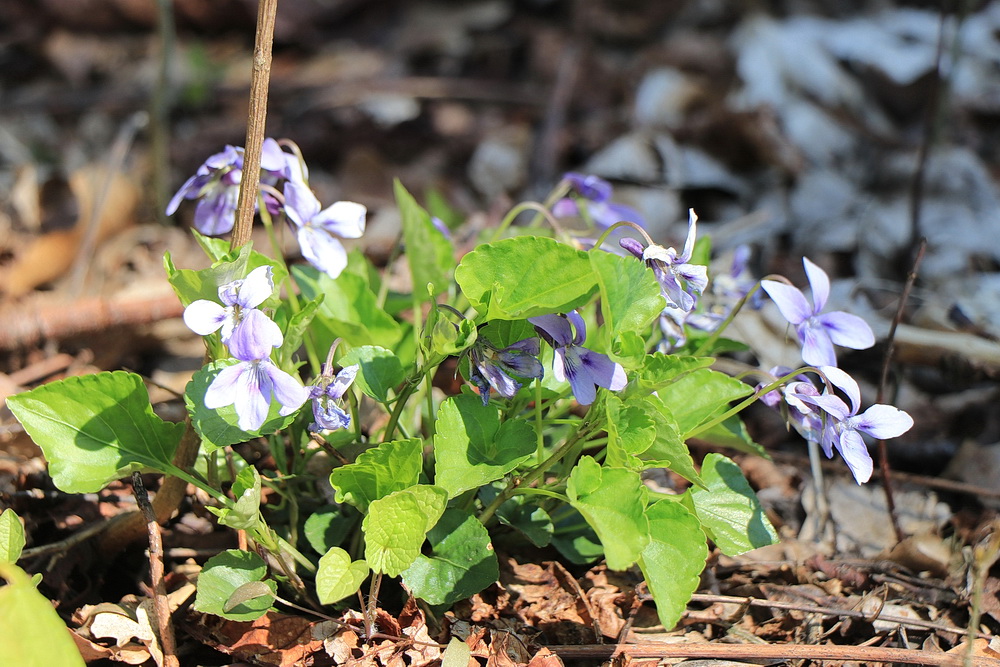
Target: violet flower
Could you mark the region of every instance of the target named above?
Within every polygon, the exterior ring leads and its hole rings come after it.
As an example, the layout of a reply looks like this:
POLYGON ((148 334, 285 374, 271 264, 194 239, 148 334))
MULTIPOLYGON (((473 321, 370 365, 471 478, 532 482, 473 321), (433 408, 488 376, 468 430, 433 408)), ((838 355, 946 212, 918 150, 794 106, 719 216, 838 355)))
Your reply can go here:
POLYGON ((264 265, 251 271, 245 279, 237 280, 221 285, 218 290, 219 298, 223 305, 204 299, 196 300, 186 307, 183 316, 185 324, 197 334, 204 336, 221 329, 221 341, 229 346, 235 344, 243 348, 263 345, 277 338, 280 346, 281 332, 277 325, 256 308, 274 293, 272 267, 264 265))
POLYGON ((314 423, 310 424, 309 431, 316 432, 326 430, 349 429, 351 424, 351 415, 338 405, 359 371, 359 365, 355 364, 344 368, 334 377, 323 375, 316 384, 308 388, 309 396, 313 401, 314 423))
POLYGON ((609 201, 612 195, 612 186, 608 181, 593 175, 586 175, 570 171, 562 177, 570 183, 572 189, 580 198, 565 197, 556 202, 552 208, 552 213, 557 217, 581 216, 581 203, 586 214, 593 222, 602 227, 608 227, 620 221, 629 221, 645 227, 644 219, 634 208, 609 201))
POLYGON ((289 181, 284 185, 285 212, 288 219, 297 229, 297 236, 303 256, 315 267, 332 278, 337 278, 347 265, 347 253, 339 238, 359 238, 365 230, 366 207, 355 202, 340 201, 321 211, 321 204, 309 188, 297 181, 289 181))
POLYGON ((564 315, 552 314, 528 318, 542 337, 554 348, 553 373, 558 381, 568 381, 577 400, 582 405, 589 405, 595 401, 597 385, 614 391, 619 391, 627 385, 627 379, 623 367, 606 356, 580 346, 586 340, 586 326, 584 320, 576 311, 564 315))
POLYGON ((204 400, 205 407, 213 410, 234 404, 238 418, 238 427, 245 431, 258 431, 266 420, 272 400, 276 400, 282 406, 278 414, 285 416, 296 412, 310 396, 309 390, 302 386, 294 377, 278 368, 269 358, 271 348, 281 345, 282 337, 279 330, 277 336, 239 337, 230 338, 229 351, 240 362, 223 369, 208 388, 204 400))
POLYGON ((538 338, 523 339, 501 350, 496 348, 480 336, 469 352, 470 372, 470 380, 479 390, 484 406, 488 404, 491 386, 503 398, 513 398, 522 386, 522 382, 513 377, 537 379, 541 379, 544 372, 543 367, 536 357, 540 351, 540 343, 538 338))
MULTIPOLYGON (((227 145, 222 151, 211 156, 199 167, 195 175, 189 178, 175 194, 168 204, 165 214, 173 216, 183 199, 200 200, 195 209, 194 225, 199 232, 211 236, 221 235, 233 230, 243 167, 244 148, 227 145)), ((288 167, 289 156, 285 153, 274 139, 266 138, 263 143, 261 162, 261 182, 272 186, 282 178, 287 178, 289 174, 288 167)))
POLYGON ((869 325, 860 317, 841 311, 820 314, 828 299, 830 288, 829 278, 823 270, 807 258, 802 259, 812 291, 813 305, 809 304, 801 290, 781 282, 769 280, 761 280, 761 285, 775 303, 784 318, 796 328, 796 334, 802 346, 802 358, 808 364, 815 366, 835 366, 837 362, 834 344, 853 349, 866 349, 875 344, 874 335, 869 325))
POLYGON ((645 248, 635 239, 627 237, 620 240, 620 246, 644 261, 654 272, 668 306, 690 313, 696 304, 696 297, 704 291, 708 284, 707 267, 689 263, 695 246, 697 215, 690 208, 688 233, 683 250, 680 254, 672 247, 666 248, 657 244, 651 244, 645 248))

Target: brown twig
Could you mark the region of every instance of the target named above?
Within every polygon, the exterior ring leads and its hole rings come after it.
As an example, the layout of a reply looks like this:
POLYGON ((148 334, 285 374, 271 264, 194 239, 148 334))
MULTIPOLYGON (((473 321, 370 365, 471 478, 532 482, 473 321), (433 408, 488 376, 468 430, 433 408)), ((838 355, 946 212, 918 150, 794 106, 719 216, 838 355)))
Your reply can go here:
MULTIPOLYGON (((961 656, 918 650, 878 647, 833 645, 759 644, 732 644, 710 643, 671 644, 660 642, 644 642, 632 644, 577 646, 569 645, 548 645, 550 650, 564 660, 585 660, 595 664, 623 654, 635 658, 698 658, 732 660, 826 660, 875 662, 954 667, 964 664, 961 656)), ((968 662, 974 667, 998 667, 1000 663, 996 658, 974 657, 968 662)))
POLYGON ((707 594, 694 594, 690 601, 711 604, 717 603, 742 605, 746 607, 761 607, 818 614, 826 616, 861 619, 870 622, 877 620, 909 627, 952 633, 959 635, 964 635, 968 634, 967 630, 917 618, 908 618, 892 616, 879 613, 874 617, 868 612, 830 607, 809 605, 745 597, 707 594))
POLYGON ((149 542, 149 556, 153 603, 157 621, 157 627, 163 658, 162 665, 166 667, 179 667, 179 662, 176 656, 176 648, 169 606, 163 577, 164 573, 162 537, 155 513, 148 497, 139 472, 133 472, 132 477, 133 492, 146 523, 149 542))
MULTIPOLYGON (((896 331, 903 317, 910 293, 917 277, 927 246, 926 238, 922 238, 918 247, 916 256, 900 297, 898 306, 888 333, 886 350, 877 391, 876 403, 882 404, 885 399, 885 393, 895 349, 895 337, 896 331)), ((904 536, 900 525, 892 491, 892 474, 888 459, 888 454, 886 442, 880 439, 877 443, 880 469, 891 523, 897 542, 903 542, 904 536)))
POLYGON ((231 241, 231 249, 238 249, 249 241, 259 186, 262 145, 264 140, 273 36, 278 0, 260 0, 259 4, 251 80, 248 123, 236 220, 231 241))
POLYGON ((22 306, 4 308, 0 313, 0 320, 5 323, 0 329, 0 350, 10 350, 32 346, 47 340, 58 340, 100 331, 116 326, 135 326, 179 317, 184 310, 174 293, 165 291, 161 294, 150 294, 132 295, 107 299, 97 298, 81 299, 71 302, 40 306, 30 310, 22 306))

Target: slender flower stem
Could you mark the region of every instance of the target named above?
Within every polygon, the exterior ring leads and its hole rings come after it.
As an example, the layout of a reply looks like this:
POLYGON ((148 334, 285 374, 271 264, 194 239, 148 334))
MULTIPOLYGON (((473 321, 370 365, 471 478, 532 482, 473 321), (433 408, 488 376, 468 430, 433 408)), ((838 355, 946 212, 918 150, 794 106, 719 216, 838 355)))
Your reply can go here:
POLYGON ((714 427, 740 412, 766 394, 780 387, 798 375, 807 372, 814 372, 825 378, 820 370, 814 367, 808 366, 794 370, 762 388, 756 391, 738 404, 721 415, 698 426, 684 435, 684 441, 691 438, 714 427))
POLYGON ((394 406, 382 440, 384 442, 390 441, 398 425, 401 414, 408 400, 419 385, 422 374, 418 369, 417 373, 406 381, 404 386, 395 400, 396 401, 394 406))
POLYGON ((642 227, 630 221, 620 221, 608 227, 602 234, 595 243, 594 248, 600 248, 611 233, 611 232, 620 227, 627 226, 636 230, 644 239, 648 245, 652 245, 653 243, 652 239, 642 227))
POLYGON ((565 234, 564 230, 545 205, 535 202, 521 202, 511 209, 494 232, 490 240, 491 243, 497 241, 500 236, 513 222, 521 213, 531 210, 536 212, 539 216, 544 217, 554 229, 560 234, 565 234))

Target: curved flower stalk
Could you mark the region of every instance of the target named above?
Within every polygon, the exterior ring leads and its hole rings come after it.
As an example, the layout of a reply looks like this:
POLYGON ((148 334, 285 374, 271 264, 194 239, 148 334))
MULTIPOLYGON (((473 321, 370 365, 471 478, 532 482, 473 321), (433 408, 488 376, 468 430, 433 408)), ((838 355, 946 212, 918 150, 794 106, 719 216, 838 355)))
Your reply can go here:
POLYGON ((812 292, 813 304, 809 303, 801 290, 781 282, 770 280, 762 280, 761 285, 775 303, 784 318, 795 327, 797 337, 802 346, 802 358, 808 364, 815 366, 836 366, 837 362, 834 344, 853 349, 866 349, 875 344, 874 335, 869 325, 858 316, 841 311, 821 314, 829 296, 830 284, 828 276, 822 269, 807 258, 802 259, 812 292))
MULTIPOLYGON (((211 236, 221 235, 231 231, 234 224, 243 167, 244 148, 227 145, 222 151, 211 156, 199 167, 195 175, 189 178, 175 194, 168 204, 165 214, 174 215, 182 200, 199 200, 195 210, 194 225, 199 232, 211 236)), ((274 186, 283 178, 289 178, 291 173, 289 163, 295 158, 284 152, 274 139, 268 138, 264 140, 261 160, 261 183, 274 186)))
POLYGON ((469 351, 470 373, 470 380, 479 390, 484 406, 488 404, 491 388, 501 396, 508 399, 513 398, 522 387, 522 382, 514 378, 533 379, 542 379, 544 371, 537 357, 540 351, 540 342, 538 338, 523 339, 503 349, 498 349, 480 336, 469 351))
MULTIPOLYGON (((310 396, 310 391, 301 385, 294 377, 278 368, 269 358, 271 349, 281 345, 283 338, 276 325, 273 330, 267 326, 252 335, 230 338, 229 351, 240 363, 223 369, 208 388, 203 402, 208 409, 216 409, 234 404, 238 417, 238 427, 245 431, 256 431, 262 426, 267 417, 273 399, 283 406, 278 413, 284 416, 290 415, 299 409, 310 396)), ((262 313, 262 318, 270 322, 262 313)))
POLYGON ((566 197, 557 201, 552 208, 552 214, 557 217, 570 217, 584 215, 601 227, 608 227, 620 221, 629 221, 645 227, 644 219, 634 208, 610 201, 613 188, 609 182, 597 176, 570 172, 563 177, 570 185, 572 190, 578 197, 566 197))
POLYGON ((351 416, 339 404, 349 387, 353 382, 360 368, 357 363, 343 368, 336 376, 322 374, 315 384, 308 388, 309 396, 312 400, 314 421, 309 427, 309 431, 316 432, 327 430, 349 429, 351 424, 351 416))
POLYGON ((598 386, 617 391, 623 389, 628 382, 622 365, 613 361, 607 356, 580 346, 586 339, 586 326, 584 320, 576 311, 564 315, 553 314, 528 318, 542 337, 554 348, 553 373, 558 381, 568 381, 577 400, 582 405, 590 405, 596 398, 596 390, 598 386))
POLYGON ((340 201, 323 210, 320 202, 305 184, 292 180, 284 185, 285 211, 287 218, 297 229, 297 236, 303 255, 312 265, 332 278, 337 278, 347 265, 347 253, 340 238, 360 238, 365 230, 367 208, 361 204, 348 201, 340 201))
POLYGON ((223 305, 203 299, 192 302, 184 311, 183 318, 186 325, 200 335, 205 336, 221 329, 221 341, 228 345, 235 345, 242 349, 263 345, 277 337, 280 346, 281 333, 276 324, 259 310, 258 306, 271 296, 274 290, 271 266, 261 266, 250 272, 245 279, 235 280, 218 287, 219 299, 223 305))

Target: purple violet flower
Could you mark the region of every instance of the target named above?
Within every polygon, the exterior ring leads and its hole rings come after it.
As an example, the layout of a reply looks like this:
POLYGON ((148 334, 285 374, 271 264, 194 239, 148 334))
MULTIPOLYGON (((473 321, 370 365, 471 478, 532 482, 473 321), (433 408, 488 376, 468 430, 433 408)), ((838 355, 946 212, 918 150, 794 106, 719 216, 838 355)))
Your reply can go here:
MULTIPOLYGON (((194 225, 199 232, 211 236, 222 235, 232 230, 234 224, 243 165, 244 148, 227 145, 222 151, 211 156, 199 167, 195 175, 189 178, 175 194, 167 206, 166 215, 174 215, 182 200, 199 200, 195 212, 194 225)), ((266 138, 263 143, 261 162, 261 182, 272 185, 289 176, 289 157, 274 139, 266 138)))
POLYGON ((796 334, 802 346, 802 358, 808 364, 815 366, 835 366, 837 362, 834 344, 853 349, 866 349, 875 344, 874 335, 869 325, 860 317, 841 311, 820 314, 828 299, 830 288, 829 278, 823 270, 807 258, 802 259, 812 292, 813 304, 809 304, 801 290, 781 282, 769 280, 761 281, 762 288, 767 292, 785 319, 796 328, 796 334))
POLYGON ((321 211, 321 204, 309 188, 295 181, 289 181, 284 185, 285 211, 288 219, 297 229, 297 236, 303 256, 315 267, 332 278, 337 278, 347 265, 347 253, 339 238, 359 238, 365 230, 366 207, 355 202, 340 201, 321 211))
POLYGON ((536 357, 540 351, 540 343, 538 338, 523 339, 501 350, 496 348, 483 338, 478 338, 469 353, 470 369, 470 380, 479 390, 484 406, 488 404, 491 386, 503 398, 513 398, 523 385, 513 377, 541 379, 544 372, 543 367, 536 357))
POLYGON ((606 356, 580 346, 586 339, 586 326, 584 320, 576 311, 564 315, 553 314, 528 318, 542 337, 554 348, 553 372, 556 379, 560 381, 568 381, 577 400, 581 405, 589 405, 596 399, 596 386, 604 387, 613 391, 619 391, 627 385, 627 379, 623 367, 606 356))
POLYGON ((204 336, 221 329, 221 341, 229 346, 236 345, 244 349, 255 345, 260 346, 277 339, 280 346, 282 336, 279 327, 257 308, 262 303, 273 293, 272 267, 264 265, 251 271, 245 279, 237 280, 221 285, 218 290, 219 298, 223 305, 203 299, 197 300, 186 307, 183 316, 185 324, 197 334, 204 336))
POLYGON ((612 186, 608 181, 593 175, 586 175, 570 171, 562 177, 570 183, 572 190, 579 195, 579 199, 568 197, 561 199, 552 206, 552 213, 557 217, 581 216, 580 204, 582 203, 587 217, 601 227, 608 227, 620 221, 629 221, 645 227, 644 219, 634 208, 609 201, 612 195, 612 186))
POLYGON ((695 244, 697 216, 690 208, 688 232, 683 251, 679 255, 673 247, 665 248, 657 244, 651 244, 644 248, 636 239, 625 237, 619 242, 622 247, 646 263, 653 271, 661 287, 661 292, 667 302, 667 307, 677 308, 690 313, 696 305, 696 295, 700 295, 708 285, 707 267, 688 263, 691 258, 695 244))
POLYGON ((338 405, 359 371, 359 365, 355 364, 345 367, 334 377, 327 375, 322 375, 316 384, 308 388, 309 396, 313 401, 314 423, 310 424, 309 431, 316 432, 326 430, 349 429, 351 424, 351 415, 338 405))
POLYGON ((238 417, 238 427, 245 431, 258 431, 266 420, 272 400, 276 400, 282 406, 278 414, 285 416, 296 412, 310 396, 310 391, 301 385, 294 377, 278 368, 269 358, 271 348, 279 346, 283 339, 278 330, 277 336, 233 337, 229 345, 230 353, 240 362, 222 370, 205 392, 204 404, 208 409, 215 409, 234 404, 238 417))

